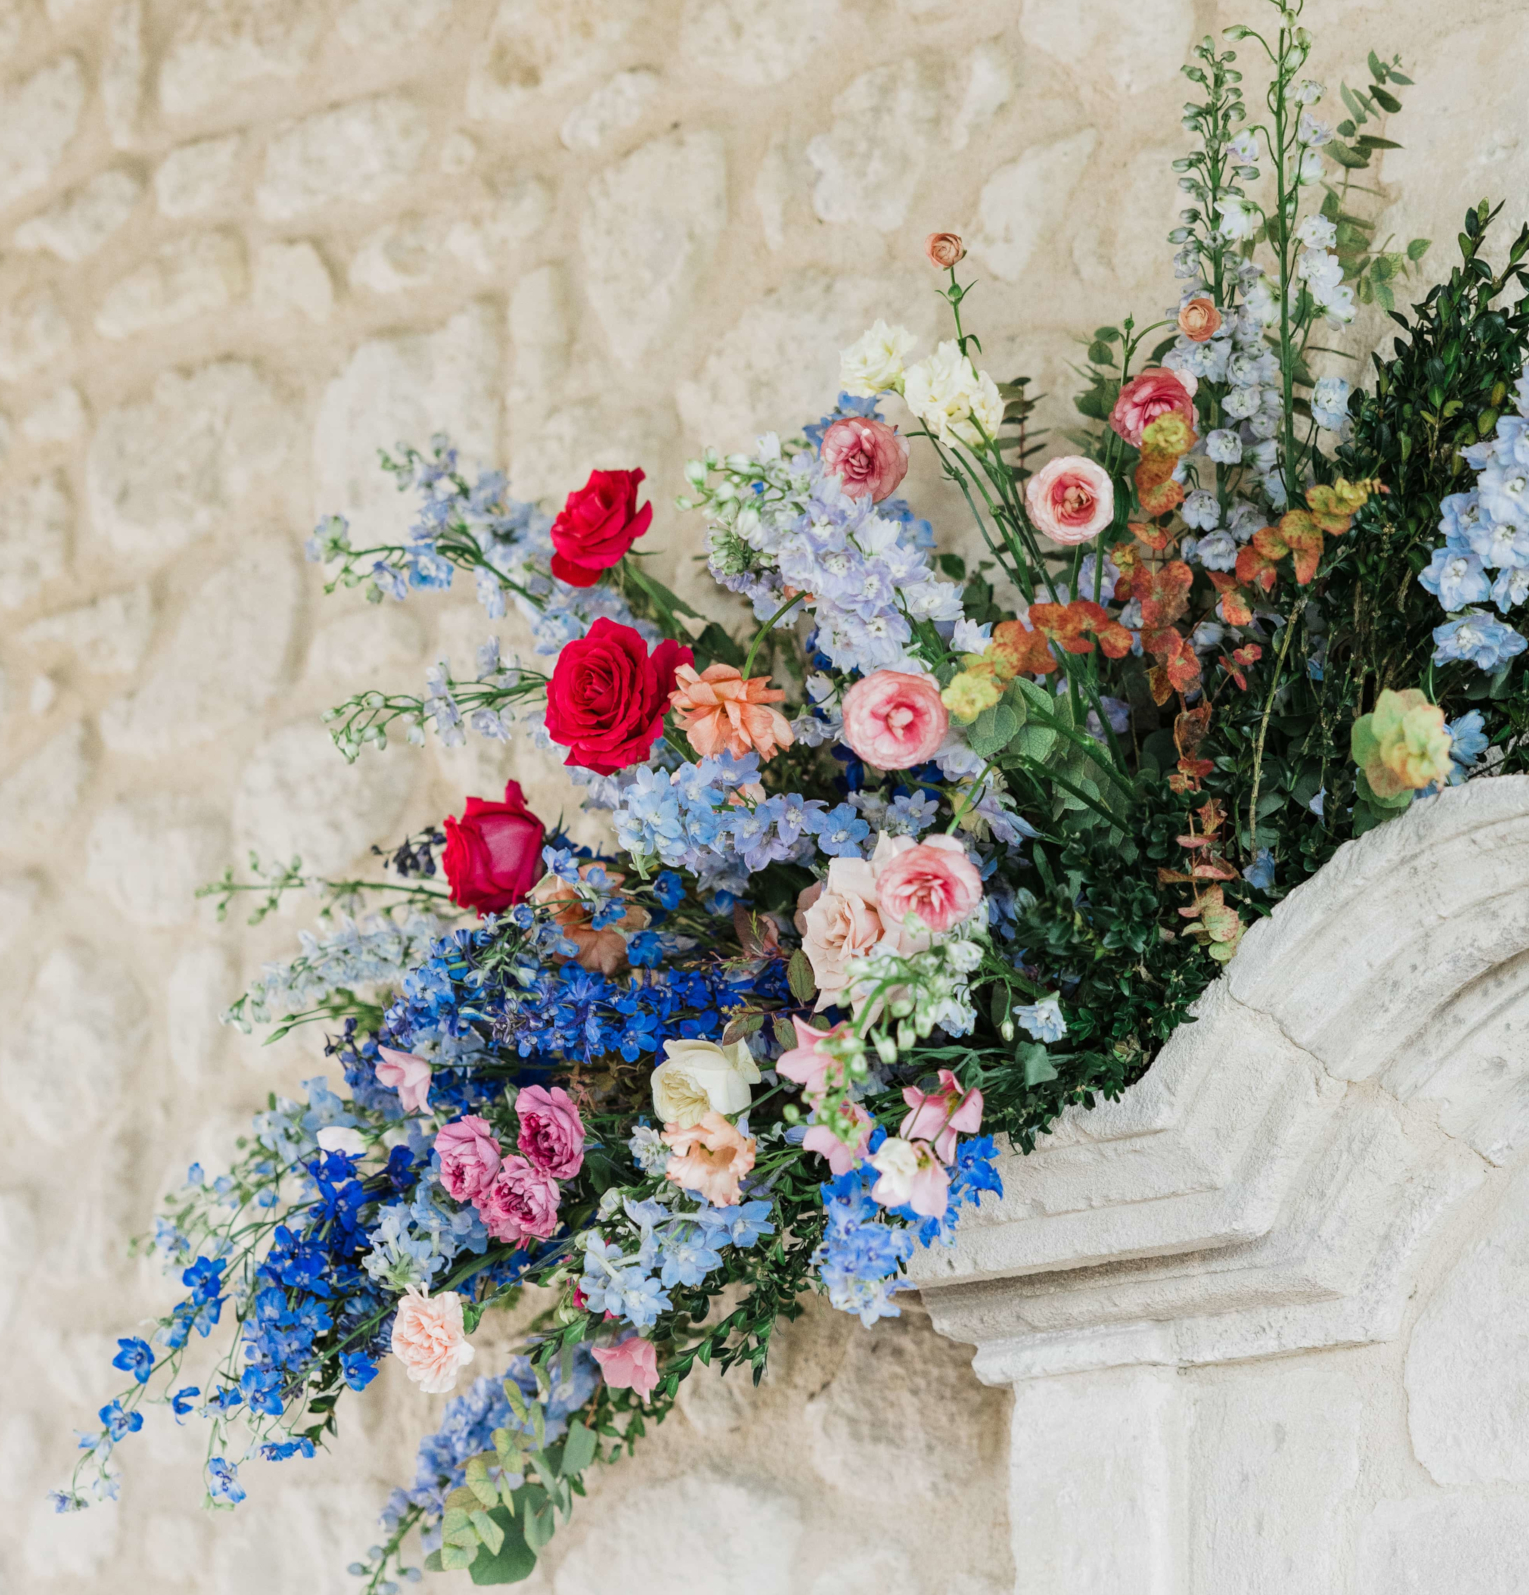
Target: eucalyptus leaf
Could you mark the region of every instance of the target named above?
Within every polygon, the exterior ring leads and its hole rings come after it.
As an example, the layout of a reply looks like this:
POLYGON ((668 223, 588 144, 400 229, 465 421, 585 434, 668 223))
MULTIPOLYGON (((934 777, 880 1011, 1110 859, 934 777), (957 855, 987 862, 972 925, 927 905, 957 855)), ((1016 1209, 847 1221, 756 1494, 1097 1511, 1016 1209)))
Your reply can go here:
POLYGON ((498 1549, 491 1554, 485 1547, 471 1566, 472 1583, 479 1585, 518 1583, 530 1576, 536 1565, 536 1552, 528 1545, 518 1522, 506 1508, 500 1507, 491 1515, 502 1539, 498 1549))

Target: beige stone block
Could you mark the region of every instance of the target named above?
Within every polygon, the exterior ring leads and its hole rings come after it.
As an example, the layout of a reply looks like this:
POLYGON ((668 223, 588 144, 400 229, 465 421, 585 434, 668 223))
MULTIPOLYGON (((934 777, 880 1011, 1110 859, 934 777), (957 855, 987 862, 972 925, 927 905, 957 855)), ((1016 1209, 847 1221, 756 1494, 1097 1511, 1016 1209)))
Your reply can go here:
POLYGON ((278 222, 336 204, 374 204, 385 198, 416 169, 430 134, 424 110, 404 95, 384 95, 321 112, 279 130, 269 144, 256 200, 261 217, 278 222))
POLYGON ((329 320, 334 304, 334 286, 329 270, 317 248, 309 241, 302 240, 292 243, 270 243, 260 246, 254 261, 253 303, 257 311, 273 317, 297 311, 315 324, 329 320))
POLYGON ((72 264, 92 256, 126 223, 137 206, 143 187, 138 177, 128 170, 110 169, 97 175, 16 229, 11 242, 20 251, 46 251, 72 264))
POLYGON ((155 172, 154 183, 158 207, 162 215, 175 219, 199 215, 226 206, 238 197, 237 174, 244 143, 242 135, 236 133, 194 142, 172 151, 155 172))
POLYGON ((249 86, 294 80, 306 69, 326 21, 324 9, 305 0, 199 0, 180 9, 158 71, 159 104, 170 116, 187 116, 215 105, 249 86))
POLYGON ((77 131, 88 93, 84 73, 79 58, 67 54, 43 66, 24 79, 12 82, 0 90, 0 206, 8 206, 46 185, 77 131))
POLYGON ((74 342, 71 325, 52 290, 44 287, 10 299, 0 311, 0 379, 12 382, 21 380, 46 366, 60 363, 74 342))
POLYGON ((23 440, 34 445, 72 442, 82 434, 87 424, 85 405, 77 388, 70 382, 56 389, 22 417, 20 427, 23 440))
POLYGON ((452 14, 453 0, 353 0, 341 12, 337 21, 337 31, 341 39, 352 49, 382 52, 406 48, 420 38, 446 26, 452 14))
POLYGON ((552 8, 532 0, 500 0, 486 42, 473 56, 467 96, 468 115, 476 119, 510 120, 534 103, 538 96, 555 94, 610 71, 628 39, 643 39, 652 14, 650 0, 569 0, 552 8))
POLYGON ((95 318, 96 330, 109 339, 123 339, 149 330, 167 327, 226 308, 244 294, 248 282, 242 239, 234 232, 221 230, 174 240, 161 246, 156 256, 118 281, 103 297, 95 318))
POLYGON ((123 592, 108 594, 83 606, 46 617, 31 624, 20 634, 19 642, 46 658, 59 657, 73 662, 76 667, 98 674, 128 674, 136 670, 144 658, 153 633, 155 612, 151 589, 146 584, 123 592))
POLYGON ((594 150, 613 136, 636 124, 659 90, 661 81, 657 73, 646 68, 617 74, 568 115, 560 130, 561 143, 570 150, 594 150))
POLYGON ((820 54, 835 31, 841 8, 838 0, 775 0, 765 5, 743 0, 687 0, 681 16, 681 49, 691 65, 749 87, 764 87, 784 82, 820 54))
POLYGON ((30 602, 51 582, 63 575, 67 567, 73 532, 74 515, 64 477, 58 471, 0 495, 0 609, 16 609, 30 602))
POLYGON ((108 22, 99 83, 102 109, 112 143, 118 149, 132 148, 137 143, 145 88, 147 55, 144 38, 143 0, 126 0, 114 8, 108 22))
POLYGON ((188 923, 197 913, 196 890, 219 874, 228 855, 227 830, 221 819, 192 798, 172 791, 117 801, 97 815, 89 833, 86 850, 86 880, 130 923, 150 928, 164 928, 188 923))
POLYGON ((1056 217, 1063 214, 1079 185, 1099 139, 1095 129, 1090 128, 1032 150, 993 173, 982 189, 976 226, 967 230, 970 253, 1004 282, 1019 282, 1035 258, 1044 266, 1049 258, 1044 242, 1052 235, 1056 217))
POLYGON ((71 817, 80 800, 90 767, 83 724, 76 723, 65 728, 12 770, 0 785, 0 849, 31 854, 71 817))

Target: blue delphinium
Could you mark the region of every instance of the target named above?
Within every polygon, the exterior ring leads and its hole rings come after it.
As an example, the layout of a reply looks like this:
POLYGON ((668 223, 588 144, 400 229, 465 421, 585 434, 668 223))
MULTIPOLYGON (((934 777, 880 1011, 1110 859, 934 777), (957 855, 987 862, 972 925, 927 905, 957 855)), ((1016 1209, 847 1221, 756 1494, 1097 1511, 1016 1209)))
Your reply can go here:
POLYGON ((1456 661, 1469 661, 1484 671, 1493 672, 1524 651, 1529 644, 1519 632, 1479 610, 1473 609, 1462 616, 1435 628, 1432 635, 1435 645, 1433 660, 1436 665, 1456 661))
POLYGON ((911 1256, 915 1238, 904 1224, 890 1222, 869 1193, 878 1176, 868 1165, 862 1165, 820 1186, 826 1220, 824 1238, 812 1259, 834 1307, 855 1314, 868 1329, 880 1318, 901 1315, 890 1299, 902 1282, 902 1268, 911 1256))

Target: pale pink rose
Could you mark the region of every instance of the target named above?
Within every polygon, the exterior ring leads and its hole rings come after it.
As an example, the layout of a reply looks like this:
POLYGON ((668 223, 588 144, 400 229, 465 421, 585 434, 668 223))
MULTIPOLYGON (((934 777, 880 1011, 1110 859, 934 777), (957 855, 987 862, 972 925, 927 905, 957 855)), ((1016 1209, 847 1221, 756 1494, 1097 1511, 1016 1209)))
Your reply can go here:
POLYGON ((645 1403, 658 1381, 656 1348, 650 1340, 634 1333, 611 1347, 592 1347, 592 1355, 600 1366, 606 1384, 615 1389, 632 1388, 645 1403))
POLYGON ((1113 484, 1108 473, 1095 462, 1072 455, 1051 460, 1025 484, 1026 504, 1036 528, 1057 543, 1075 545, 1091 541, 1110 525, 1114 514, 1113 484))
POLYGON ((861 1131, 855 1145, 846 1145, 826 1125, 816 1124, 808 1128, 802 1143, 803 1150, 825 1156, 834 1177, 840 1176, 861 1163, 866 1155, 874 1122, 864 1108, 857 1104, 845 1104, 845 1111, 854 1118, 861 1131))
POLYGON ((444 1126, 435 1137, 434 1149, 441 1163, 441 1182, 452 1197, 462 1202, 475 1200, 493 1182, 501 1167, 501 1148, 487 1121, 477 1115, 468 1115, 444 1126))
POLYGON ((740 1180, 755 1166, 756 1144, 754 1138, 745 1138, 730 1121, 715 1111, 708 1111, 695 1126, 666 1125, 660 1139, 672 1149, 665 1178, 685 1190, 697 1191, 713 1206, 728 1206, 740 1203, 740 1180))
POLYGON ((464 1335, 463 1298, 451 1290, 429 1298, 412 1286, 398 1302, 391 1334, 391 1349, 405 1367, 409 1378, 428 1394, 442 1394, 453 1389, 457 1381, 459 1370, 474 1359, 475 1351, 464 1335))
POLYGON ((375 1071, 380 1083, 397 1091, 402 1106, 406 1112, 424 1113, 429 1111, 428 1095, 432 1076, 432 1066, 426 1059, 379 1045, 380 1060, 375 1071))
POLYGON ((820 452, 824 470, 838 476, 845 495, 857 499, 868 497, 875 503, 890 497, 905 477, 909 460, 909 444, 894 428, 874 419, 846 418, 831 425, 824 436, 820 452))
POLYGON ((899 1137, 930 1142, 941 1160, 948 1164, 954 1160, 958 1133, 973 1134, 980 1128, 984 1102, 982 1092, 974 1088, 964 1094, 954 1072, 943 1068, 939 1072, 940 1091, 927 1093, 916 1087, 905 1087, 902 1094, 910 1110, 899 1127, 899 1137))
POLYGON ((820 890, 806 889, 799 901, 812 897, 801 916, 803 947, 819 989, 817 1012, 840 1001, 848 984, 847 965, 850 960, 867 955, 884 937, 884 926, 877 904, 877 891, 871 864, 860 859, 836 858, 830 862, 827 878, 820 890))
POLYGON ((517 1142, 518 1148, 536 1168, 559 1180, 572 1179, 582 1167, 585 1130, 577 1108, 565 1090, 532 1085, 520 1089, 514 1104, 521 1125, 517 1142))
POLYGON ((925 1142, 913 1142, 897 1137, 888 1137, 868 1161, 880 1176, 870 1193, 874 1201, 885 1207, 910 1206, 914 1212, 926 1217, 942 1217, 947 1209, 949 1175, 932 1148, 925 1142))
POLYGON ((1198 384, 1193 375, 1162 368, 1149 368, 1123 385, 1110 416, 1110 425, 1117 434, 1134 447, 1140 448, 1146 427, 1163 414, 1177 412, 1193 428, 1196 420, 1193 398, 1198 384))
POLYGON ((862 761, 880 770, 909 770, 929 760, 943 743, 949 727, 949 716, 933 677, 879 669, 853 685, 843 699, 843 740, 862 761))
POLYGON ((944 933, 971 916, 983 903, 982 879, 958 840, 939 834, 893 855, 874 873, 882 922, 900 926, 909 912, 933 933, 944 933))
POLYGON ((836 1081, 840 1078, 841 1066, 822 1048, 821 1043, 827 1036, 840 1034, 845 1028, 842 1024, 827 1032, 819 1031, 793 1015, 797 1045, 781 1054, 775 1063, 776 1072, 802 1086, 805 1099, 815 1107, 829 1088, 830 1072, 836 1081))
POLYGON ((526 1238, 546 1238, 558 1228, 559 1188, 556 1181, 525 1158, 512 1154, 505 1159, 493 1182, 475 1198, 475 1205, 490 1235, 495 1239, 519 1246, 526 1238))

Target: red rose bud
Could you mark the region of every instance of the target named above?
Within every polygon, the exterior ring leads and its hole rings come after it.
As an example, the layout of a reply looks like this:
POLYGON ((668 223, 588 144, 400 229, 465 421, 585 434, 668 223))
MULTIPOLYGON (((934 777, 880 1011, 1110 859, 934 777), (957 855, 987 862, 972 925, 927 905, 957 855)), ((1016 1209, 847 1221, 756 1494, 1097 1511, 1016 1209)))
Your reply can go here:
POLYGON ((468 796, 461 819, 449 817, 443 822, 447 841, 442 862, 453 902, 483 914, 502 911, 523 899, 543 872, 541 853, 544 836, 544 823, 526 808, 519 783, 508 781, 503 803, 468 796))
POLYGON ((550 568, 556 578, 577 588, 595 585, 601 571, 615 566, 649 527, 652 517, 652 504, 637 507, 637 493, 645 474, 640 468, 632 471, 592 471, 586 486, 569 495, 549 534, 555 549, 550 568))
POLYGON ((587 635, 562 647, 547 689, 546 730, 552 740, 570 749, 565 763, 607 775, 646 759, 661 733, 678 666, 694 663, 691 649, 665 639, 650 654, 637 630, 602 617, 596 620, 587 635))

